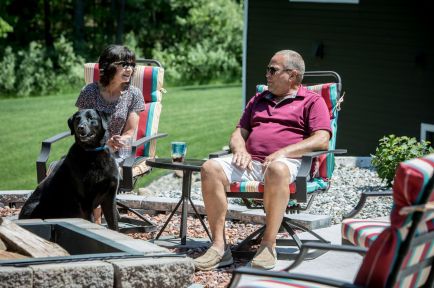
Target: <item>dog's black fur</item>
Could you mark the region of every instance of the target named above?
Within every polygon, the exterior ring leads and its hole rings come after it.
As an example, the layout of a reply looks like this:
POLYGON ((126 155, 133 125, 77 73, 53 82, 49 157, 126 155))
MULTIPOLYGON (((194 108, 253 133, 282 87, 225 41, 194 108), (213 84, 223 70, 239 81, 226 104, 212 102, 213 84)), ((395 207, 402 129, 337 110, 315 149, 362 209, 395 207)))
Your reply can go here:
POLYGON ((115 159, 105 146, 107 125, 109 120, 106 115, 91 109, 77 111, 67 122, 76 141, 71 147, 66 157, 57 164, 52 173, 40 183, 21 209, 19 219, 34 218, 81 218, 92 221, 92 210, 101 204, 105 218, 110 229, 118 230, 118 216, 115 201, 119 178, 119 173, 115 159))

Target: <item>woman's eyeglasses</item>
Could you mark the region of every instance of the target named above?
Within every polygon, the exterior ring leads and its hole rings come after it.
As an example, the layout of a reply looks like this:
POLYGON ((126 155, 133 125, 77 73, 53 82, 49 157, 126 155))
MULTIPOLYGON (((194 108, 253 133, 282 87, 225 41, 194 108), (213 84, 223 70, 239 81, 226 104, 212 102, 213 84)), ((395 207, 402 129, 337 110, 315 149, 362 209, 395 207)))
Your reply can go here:
POLYGON ((136 64, 131 62, 123 61, 119 61, 121 62, 115 62, 114 64, 118 66, 120 66, 124 69, 128 69, 126 68, 131 67, 133 69, 135 68, 136 64))
POLYGON ((291 71, 294 69, 278 69, 272 66, 268 66, 266 69, 266 73, 269 73, 271 75, 275 75, 277 72, 282 71, 291 71))

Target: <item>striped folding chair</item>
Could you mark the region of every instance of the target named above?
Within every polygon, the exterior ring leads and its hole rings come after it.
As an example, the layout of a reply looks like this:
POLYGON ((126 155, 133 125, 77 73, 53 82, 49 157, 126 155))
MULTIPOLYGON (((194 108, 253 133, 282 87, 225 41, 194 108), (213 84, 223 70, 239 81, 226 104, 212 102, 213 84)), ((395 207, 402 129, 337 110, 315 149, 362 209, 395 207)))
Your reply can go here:
MULTIPOLYGON (((324 98, 329 110, 333 135, 329 141, 329 151, 318 151, 306 154, 302 158, 302 163, 295 181, 289 185, 290 196, 290 200, 287 207, 287 213, 297 213, 308 209, 318 193, 325 192, 329 189, 334 168, 334 155, 347 152, 343 149, 335 149, 336 144, 338 113, 340 109, 340 103, 344 100, 341 96, 342 86, 341 78, 336 72, 330 71, 309 71, 304 74, 304 81, 311 81, 304 84, 310 89, 316 92, 324 98), (319 82, 310 80, 316 80, 333 79, 335 82, 320 84, 313 84, 319 82)), ((226 196, 230 198, 241 198, 248 208, 254 209, 263 207, 257 199, 263 199, 264 186, 263 182, 251 181, 233 182, 226 190, 226 196)), ((301 247, 303 240, 300 240, 294 230, 299 230, 307 232, 314 236, 319 242, 327 243, 328 241, 306 227, 296 223, 288 217, 284 217, 281 227, 289 233, 291 239, 277 239, 278 246, 296 246, 301 247)), ((233 253, 240 257, 250 257, 254 252, 249 248, 253 245, 260 243, 266 225, 264 225, 250 235, 233 249, 233 253)), ((220 157, 231 152, 229 151, 219 151, 209 155, 210 158, 220 157)), ((268 87, 264 85, 257 85, 257 93, 266 93, 268 87)), ((310 258, 318 256, 313 253, 310 258)))
MULTIPOLYGON (((119 192, 132 191, 136 182, 141 176, 148 174, 152 169, 146 165, 146 159, 155 157, 156 149, 156 140, 168 135, 164 133, 158 133, 158 128, 162 104, 161 105, 162 95, 165 91, 163 87, 164 70, 162 66, 158 61, 151 59, 136 59, 136 70, 131 81, 132 85, 138 87, 142 92, 145 102, 145 110, 140 113, 136 140, 132 144, 132 154, 122 162, 122 179, 119 185, 119 192)), ((43 141, 41 151, 36 163, 37 167, 37 177, 39 184, 55 166, 57 161, 53 161, 47 172, 47 162, 50 155, 52 144, 71 135, 70 131, 66 131, 43 141)), ((156 229, 155 224, 149 221, 136 211, 117 201, 118 206, 128 210, 143 220, 142 221, 124 217, 119 219, 120 231, 125 233, 134 232, 149 232, 156 229)), ((84 79, 86 84, 92 83, 99 80, 99 67, 98 63, 86 63, 84 66, 84 79)))
MULTIPOLYGON (((120 184, 120 191, 131 191, 134 187, 136 181, 140 177, 150 172, 151 168, 146 165, 146 159, 155 157, 156 149, 156 139, 166 136, 168 134, 158 133, 158 127, 162 106, 161 102, 164 89, 163 84, 164 70, 162 66, 158 61, 150 59, 138 59, 135 73, 132 79, 132 84, 141 90, 145 101, 145 110, 141 112, 138 126, 137 139, 132 145, 133 154, 122 163, 122 180, 120 184)), ((62 133, 43 141, 41 152, 37 161, 37 169, 38 183, 42 181, 47 175, 47 162, 50 152, 52 144, 70 135, 70 131, 62 133)), ((98 63, 86 63, 84 66, 84 78, 86 85, 99 80, 99 68, 98 63)))
MULTIPOLYGON (((353 283, 347 283, 342 281, 280 271, 270 272, 244 268, 234 271, 230 287, 367 287, 433 287, 434 281, 434 153, 423 157, 403 162, 397 167, 393 188, 394 205, 390 217, 390 226, 384 229, 372 243, 368 249, 351 246, 337 246, 313 243, 305 243, 295 263, 300 263, 308 249, 323 249, 347 252, 365 252, 366 254, 353 283)), ((297 266, 293 264, 284 270, 290 269, 297 266)))

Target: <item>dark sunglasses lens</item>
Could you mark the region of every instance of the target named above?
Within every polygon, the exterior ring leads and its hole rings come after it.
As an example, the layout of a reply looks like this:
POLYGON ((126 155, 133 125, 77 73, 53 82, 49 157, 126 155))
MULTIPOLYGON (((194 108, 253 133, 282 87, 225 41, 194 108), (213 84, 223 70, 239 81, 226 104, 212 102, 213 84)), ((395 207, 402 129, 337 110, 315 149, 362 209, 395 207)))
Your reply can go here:
POLYGON ((122 67, 126 69, 126 68, 131 67, 134 69, 136 65, 135 63, 123 62, 120 63, 120 64, 122 67))
POLYGON ((277 69, 273 67, 267 67, 267 72, 271 74, 272 75, 274 75, 277 71, 277 69))

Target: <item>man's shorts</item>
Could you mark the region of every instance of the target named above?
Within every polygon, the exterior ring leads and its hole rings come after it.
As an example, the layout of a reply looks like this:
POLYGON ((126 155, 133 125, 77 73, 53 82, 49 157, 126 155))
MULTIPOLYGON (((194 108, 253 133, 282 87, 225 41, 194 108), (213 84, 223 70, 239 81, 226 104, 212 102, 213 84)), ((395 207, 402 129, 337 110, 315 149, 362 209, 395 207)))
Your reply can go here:
MULTIPOLYGON (((239 167, 232 163, 232 155, 228 155, 223 157, 210 159, 219 163, 223 169, 229 182, 230 183, 234 182, 247 181, 257 181, 264 182, 263 166, 261 162, 256 160, 252 160, 253 168, 251 171, 247 169, 243 169, 239 167)), ((280 158, 273 161, 277 161, 286 164, 289 170, 290 183, 294 182, 300 166, 301 164, 301 159, 284 158, 280 158)))

